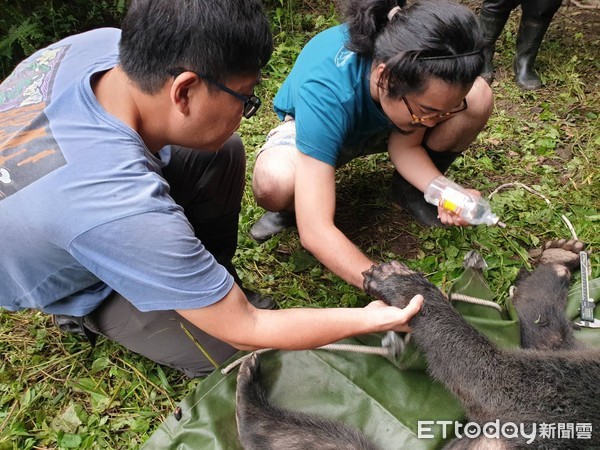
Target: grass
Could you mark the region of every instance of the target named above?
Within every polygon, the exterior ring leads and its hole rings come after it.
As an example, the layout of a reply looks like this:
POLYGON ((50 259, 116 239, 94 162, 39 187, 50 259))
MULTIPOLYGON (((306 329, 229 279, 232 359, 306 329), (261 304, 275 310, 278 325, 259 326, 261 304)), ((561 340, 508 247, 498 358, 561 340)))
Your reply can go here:
MULTIPOLYGON (((480 227, 427 230, 416 225, 403 213, 392 209, 384 198, 391 176, 391 165, 383 154, 354 161, 338 172, 338 204, 337 223, 358 246, 376 261, 399 259, 422 271, 443 288, 460 273, 462 258, 470 248, 482 252, 488 263, 487 279, 501 303, 518 269, 527 263, 527 251, 546 240, 571 236, 560 215, 566 215, 581 239, 589 243, 592 252, 599 248, 600 196, 600 116, 600 36, 593 26, 598 13, 563 6, 549 31, 538 58, 538 68, 547 86, 536 92, 521 92, 512 81, 510 69, 519 14, 514 12, 498 44, 495 62, 498 72, 494 86, 497 107, 488 125, 470 149, 455 163, 448 174, 457 181, 488 194, 503 183, 520 182, 536 189, 550 200, 551 208, 540 198, 520 188, 503 189, 491 198, 493 208, 509 226, 505 229, 480 227)), ((59 335, 46 315, 30 311, 0 315, 0 449, 136 448, 148 438, 181 399, 201 381, 187 379, 171 369, 164 368, 102 339, 94 350, 76 337, 59 335)), ((249 227, 262 213, 247 187, 240 224, 240 246, 236 258, 241 277, 247 285, 274 296, 282 308, 297 306, 361 306, 370 301, 363 293, 339 280, 303 250, 293 229, 260 246, 246 237, 249 227)), ((292 8, 290 1, 278 0, 271 8, 277 46, 259 92, 268 106, 303 43, 320 29, 336 23, 335 13, 325 0, 304 0, 292 8)), ((248 183, 255 154, 268 131, 278 122, 274 114, 267 106, 254 118, 245 122, 240 130, 248 151, 248 183)), ((600 276, 600 257, 592 253, 593 278, 600 276)))

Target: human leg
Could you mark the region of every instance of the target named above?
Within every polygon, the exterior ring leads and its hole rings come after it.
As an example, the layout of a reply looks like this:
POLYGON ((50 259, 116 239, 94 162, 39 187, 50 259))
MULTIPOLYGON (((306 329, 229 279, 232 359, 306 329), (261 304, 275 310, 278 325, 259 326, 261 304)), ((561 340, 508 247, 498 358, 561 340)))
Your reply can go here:
MULTIPOLYGON (((422 192, 407 181, 395 170, 392 177, 392 183, 390 188, 389 197, 393 206, 408 213, 420 224, 429 227, 442 225, 438 217, 437 207, 426 202, 422 192)), ((460 153, 451 152, 438 152, 430 149, 424 145, 426 151, 436 168, 444 174, 460 153)))
POLYGON ((234 134, 218 152, 199 151, 182 147, 174 147, 169 164, 163 170, 163 175, 169 183, 171 197, 182 207, 196 234, 208 251, 212 253, 220 264, 224 265, 229 271, 233 273, 231 260, 237 247, 237 238, 238 222, 245 179, 245 155, 243 145, 239 137, 234 134))
POLYGON ((516 82, 523 90, 532 90, 539 89, 542 85, 541 81, 534 68, 535 61, 541 44, 547 30, 556 12, 560 6, 563 0, 524 0, 521 5, 522 9, 522 16, 517 36, 516 51, 515 57, 513 63, 513 68, 516 82))
POLYGON ((174 146, 170 163, 163 170, 163 175, 169 183, 171 196, 182 207, 196 234, 205 247, 232 275, 243 290, 251 303, 262 309, 273 308, 276 304, 271 298, 263 297, 242 287, 241 282, 232 262, 238 243, 238 222, 245 182, 246 161, 244 148, 241 140, 237 135, 233 135, 218 152, 208 152, 174 146))
POLYGON ((490 85, 494 78, 493 59, 497 40, 503 29, 509 17, 510 13, 518 4, 518 0, 484 0, 481 7, 479 17, 480 25, 484 35, 485 45, 483 49, 484 63, 484 67, 481 75, 490 85))
POLYGON ((252 183, 253 191, 258 205, 268 210, 253 226, 250 231, 250 237, 259 242, 264 242, 282 231, 286 228, 295 224, 294 203, 295 161, 297 150, 295 146, 295 124, 293 120, 286 120, 269 134, 267 141, 256 157, 252 183))
POLYGON ((172 310, 143 312, 139 311, 127 300, 115 292, 95 310, 83 318, 83 325, 94 333, 105 336, 110 340, 119 343, 130 350, 163 365, 174 368, 193 378, 208 375, 220 364, 237 352, 235 348, 205 333, 172 310), (183 327, 194 337, 198 345, 187 335, 183 327), (207 356, 199 349, 198 344, 206 352, 207 356))

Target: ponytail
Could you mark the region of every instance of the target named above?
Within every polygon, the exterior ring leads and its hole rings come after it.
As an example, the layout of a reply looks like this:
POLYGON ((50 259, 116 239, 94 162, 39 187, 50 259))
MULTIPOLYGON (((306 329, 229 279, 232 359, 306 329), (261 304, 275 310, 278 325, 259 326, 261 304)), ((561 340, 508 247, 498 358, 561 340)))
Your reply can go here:
POLYGON ((343 15, 348 25, 350 37, 350 41, 347 45, 348 49, 362 56, 371 56, 373 53, 377 36, 389 21, 388 15, 393 8, 398 7, 404 7, 406 0, 347 0, 343 15))
POLYGON ((397 97, 422 89, 429 78, 435 77, 453 84, 470 85, 483 69, 483 36, 476 16, 469 8, 449 0, 419 0, 399 11, 395 7, 404 2, 393 0, 347 0, 346 17, 350 38, 345 47, 366 58, 370 58, 377 64, 382 63, 386 66, 381 81, 391 97, 397 97))

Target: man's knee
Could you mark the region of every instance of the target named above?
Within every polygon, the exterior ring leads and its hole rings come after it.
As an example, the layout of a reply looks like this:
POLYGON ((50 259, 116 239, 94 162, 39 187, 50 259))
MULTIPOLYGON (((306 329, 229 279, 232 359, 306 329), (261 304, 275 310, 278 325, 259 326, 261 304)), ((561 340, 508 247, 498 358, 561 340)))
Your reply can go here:
POLYGON ((221 155, 225 158, 227 170, 236 178, 245 178, 246 162, 246 157, 244 145, 239 135, 233 134, 225 143, 221 150, 219 150, 219 155, 221 155))
POLYGON ((177 203, 186 208, 191 204, 198 203, 217 194, 220 202, 224 194, 222 186, 227 185, 227 192, 241 201, 245 180, 246 158, 243 144, 239 136, 235 134, 229 138, 218 152, 201 150, 176 146, 172 146, 171 162, 163 169, 163 174, 171 188, 171 194, 177 203))
POLYGON ((202 356, 198 356, 198 354, 190 355, 186 355, 178 360, 169 362, 165 364, 183 373, 190 378, 204 377, 209 375, 217 369, 219 368, 214 365, 213 361, 218 364, 222 364, 238 352, 238 350, 232 347, 226 347, 224 346, 217 355, 211 355, 212 361, 209 360, 202 356))
POLYGON ((172 310, 142 312, 121 295, 114 292, 95 310, 83 318, 83 323, 89 330, 123 346, 134 352, 160 364, 176 369, 191 377, 205 376, 215 370, 214 362, 221 364, 238 351, 234 347, 204 332, 172 310), (193 336, 194 340, 190 339, 183 327, 193 336), (203 348, 204 353, 198 350, 198 344, 203 348), (210 359, 204 355, 210 355, 210 359))
POLYGON ((206 177, 203 183, 205 192, 204 196, 215 204, 221 205, 214 211, 223 210, 217 215, 226 214, 232 211, 238 211, 241 203, 246 180, 246 158, 244 146, 239 136, 235 133, 226 142, 223 146, 217 153, 202 176, 206 177))

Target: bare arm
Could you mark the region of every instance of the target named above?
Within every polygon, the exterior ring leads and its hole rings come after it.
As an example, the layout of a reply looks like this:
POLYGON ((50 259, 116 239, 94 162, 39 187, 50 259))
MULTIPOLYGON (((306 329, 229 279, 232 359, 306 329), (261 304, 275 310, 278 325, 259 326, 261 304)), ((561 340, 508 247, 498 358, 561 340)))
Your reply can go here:
MULTIPOLYGON (((422 192, 424 192, 431 181, 439 175, 443 175, 433 163, 431 159, 421 144, 423 137, 423 132, 421 130, 411 135, 407 136, 396 133, 391 133, 388 145, 388 152, 393 163, 396 169, 405 179, 422 192)), ((469 224, 451 211, 438 207, 438 213, 441 223, 448 225, 465 226, 469 224)), ((477 190, 470 190, 476 195, 481 195, 477 190)))
POLYGON ((330 270, 352 285, 362 289, 363 281, 362 272, 370 268, 373 262, 358 249, 334 224, 335 204, 335 168, 311 157, 298 152, 295 182, 295 206, 297 223, 302 245, 330 270))
POLYGON ((395 132, 391 132, 388 144, 388 151, 391 161, 398 172, 411 184, 421 191, 424 191, 430 182, 441 173, 435 166, 422 145, 424 130, 419 130, 408 136, 395 132))
POLYGON ((262 310, 254 308, 247 300, 238 286, 234 285, 230 292, 220 301, 208 307, 188 310, 177 310, 179 314, 207 333, 241 350, 250 350, 260 348, 273 348, 289 350, 309 349, 325 345, 352 336, 389 330, 409 331, 408 322, 413 315, 417 313, 422 305, 422 297, 416 296, 405 309, 388 306, 380 301, 373 302, 364 308, 333 308, 321 309, 295 308, 280 310, 262 310))

